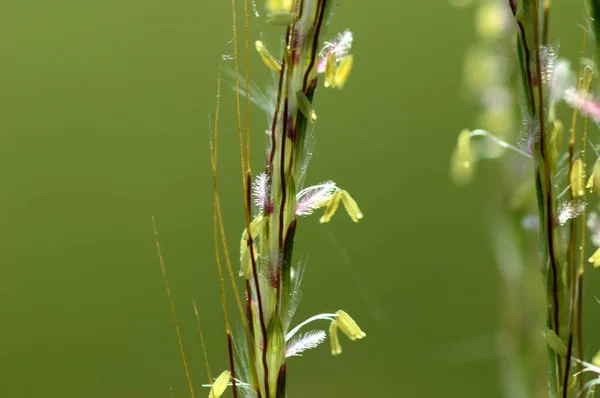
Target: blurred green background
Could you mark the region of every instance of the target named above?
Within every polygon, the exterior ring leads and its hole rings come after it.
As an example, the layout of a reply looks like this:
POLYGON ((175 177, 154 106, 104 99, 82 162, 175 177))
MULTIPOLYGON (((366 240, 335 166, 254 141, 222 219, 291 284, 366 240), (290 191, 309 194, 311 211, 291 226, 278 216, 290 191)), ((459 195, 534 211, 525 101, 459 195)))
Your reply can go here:
MULTIPOLYGON (((209 394, 200 384, 207 381, 191 301, 199 304, 213 375, 227 366, 223 323, 212 240, 212 202, 208 140, 208 115, 214 113, 218 65, 223 55, 231 54, 231 4, 226 1, 186 0, 4 1, 0 23, 0 207, 0 320, 0 397, 154 397, 189 396, 156 253, 151 218, 156 218, 197 396, 209 394)), ((485 191, 493 188, 491 162, 483 165, 471 186, 457 189, 448 178, 448 161, 459 129, 473 126, 477 108, 461 88, 463 56, 474 38, 473 9, 456 9, 444 1, 340 1, 329 35, 349 27, 355 33, 355 67, 344 90, 317 91, 317 145, 308 176, 309 184, 331 178, 354 195, 366 216, 357 226, 342 214, 323 227, 315 215, 299 221, 297 257, 309 261, 297 321, 317 313, 343 308, 354 316, 369 336, 361 342, 341 341, 346 352, 334 359, 326 345, 289 361, 289 395, 335 397, 500 397, 495 341, 499 314, 497 273, 487 235, 485 191)), ((221 133, 220 174, 224 215, 231 246, 236 248, 243 222, 232 81, 224 71, 221 133)), ((562 54, 577 59, 583 14, 580 2, 556 2, 552 22, 552 40, 560 40, 562 54)), ((254 169, 261 167, 266 117, 253 106, 254 169)), ((588 354, 600 347, 594 332, 599 310, 592 297, 598 288, 587 288, 588 354)), ((251 77, 260 87, 269 82, 268 74, 252 52, 251 77)), ((274 48, 278 31, 251 20, 251 42, 263 31, 274 48)), ((231 60, 223 60, 223 70, 232 69, 231 60)))

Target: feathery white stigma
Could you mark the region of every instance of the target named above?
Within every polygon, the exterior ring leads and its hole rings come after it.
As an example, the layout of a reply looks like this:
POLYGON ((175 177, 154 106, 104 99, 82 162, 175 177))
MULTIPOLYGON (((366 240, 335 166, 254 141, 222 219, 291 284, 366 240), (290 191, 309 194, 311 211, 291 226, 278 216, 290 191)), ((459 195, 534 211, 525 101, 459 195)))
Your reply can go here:
POLYGON ((294 356, 302 356, 301 353, 306 350, 314 348, 321 344, 326 338, 326 333, 322 330, 314 330, 302 334, 297 337, 294 337, 291 341, 287 343, 286 350, 286 358, 294 356))
POLYGON ((541 72, 541 79, 544 84, 550 84, 553 77, 555 64, 557 57, 556 51, 554 49, 551 45, 539 45, 539 52, 541 72))
POLYGON ((268 175, 265 173, 260 173, 256 178, 253 184, 252 190, 254 198, 254 202, 256 206, 260 209, 269 213, 269 209, 272 207, 271 204, 270 194, 271 192, 271 186, 268 175))
POLYGON ((574 200, 561 203, 558 207, 558 213, 557 220, 559 225, 563 225, 569 220, 575 218, 583 213, 586 207, 586 202, 579 200, 574 200))
POLYGON ((326 205, 333 195, 338 189, 334 181, 325 181, 323 183, 306 188, 297 193, 296 215, 307 215, 311 214, 316 210, 326 205))
POLYGON ((339 34, 334 41, 330 42, 325 42, 323 47, 319 54, 319 60, 317 66, 317 73, 323 73, 326 68, 327 59, 330 53, 334 53, 338 62, 346 55, 348 54, 352 46, 353 36, 352 32, 350 30, 346 30, 339 34))

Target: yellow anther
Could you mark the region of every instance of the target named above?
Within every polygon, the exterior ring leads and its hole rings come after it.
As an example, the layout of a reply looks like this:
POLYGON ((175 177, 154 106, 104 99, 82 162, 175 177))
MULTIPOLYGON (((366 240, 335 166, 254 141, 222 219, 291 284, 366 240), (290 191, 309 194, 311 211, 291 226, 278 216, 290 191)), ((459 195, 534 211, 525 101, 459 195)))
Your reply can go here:
POLYGON ((281 70, 281 66, 280 62, 275 59, 269 52, 262 41, 258 40, 255 43, 256 50, 259 54, 265 65, 275 72, 279 73, 281 70))
POLYGON ((209 395, 209 398, 220 398, 223 394, 229 383, 231 379, 231 371, 227 370, 222 372, 214 382, 211 387, 209 395))
POLYGON ((560 147, 562 142, 564 126, 559 120, 552 121, 553 127, 549 142, 550 150, 549 155, 550 161, 550 166, 553 172, 556 172, 557 164, 558 163, 560 147))
POLYGON ((341 200, 348 214, 354 222, 357 222, 364 217, 358 206, 355 200, 350 196, 348 192, 344 190, 340 190, 341 200))
POLYGON ((329 328, 329 334, 331 346, 331 351, 332 355, 336 356, 342 353, 342 349, 339 340, 337 332, 337 325, 335 321, 332 321, 329 328))
POLYGON ((591 263, 593 263, 593 265, 595 268, 600 267, 600 248, 594 252, 594 254, 587 260, 591 263))
POLYGON ((596 195, 600 196, 600 158, 595 162, 592 173, 587 183, 586 188, 590 189, 590 192, 594 193, 596 195))
POLYGON ((266 5, 268 14, 269 13, 286 12, 290 12, 293 2, 293 0, 268 0, 266 5))
POLYGON ((367 336, 360 328, 357 324, 347 313, 342 310, 339 310, 336 312, 337 316, 335 321, 340 329, 345 334, 352 340, 361 339, 367 336))
POLYGON ((334 86, 340 89, 342 89, 347 80, 353 65, 353 55, 348 55, 342 58, 336 68, 335 77, 335 82, 334 86))
POLYGON ((331 218, 335 213, 336 212, 338 207, 341 200, 341 197, 339 189, 338 191, 334 192, 329 201, 325 210, 325 211, 324 215, 320 218, 320 223, 325 223, 329 222, 331 218))
POLYGON ((335 87, 336 80, 337 60, 336 56, 334 52, 330 52, 327 57, 326 61, 325 72, 325 78, 324 87, 335 87))
POLYGON ((573 197, 580 197, 585 196, 585 177, 586 177, 584 165, 582 159, 577 159, 573 164, 570 174, 570 178, 571 190, 573 197))

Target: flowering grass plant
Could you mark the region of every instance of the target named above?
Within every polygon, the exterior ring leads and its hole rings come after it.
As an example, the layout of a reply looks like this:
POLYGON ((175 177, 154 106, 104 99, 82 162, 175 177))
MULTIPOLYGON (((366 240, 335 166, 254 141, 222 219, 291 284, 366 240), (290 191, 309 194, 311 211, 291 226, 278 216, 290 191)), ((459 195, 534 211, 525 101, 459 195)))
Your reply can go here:
POLYGON ((300 229, 299 219, 324 209, 319 222, 328 223, 341 204, 352 220, 358 223, 362 214, 355 200, 333 181, 326 181, 310 186, 306 184, 306 172, 312 153, 312 140, 316 132, 317 113, 314 104, 319 86, 340 89, 345 85, 353 63, 351 52, 353 36, 349 29, 331 37, 326 31, 334 6, 332 0, 267 0, 264 21, 280 30, 282 35, 277 57, 263 40, 254 42, 255 53, 249 50, 249 17, 248 2, 244 0, 244 73, 240 73, 241 53, 238 49, 236 5, 233 0, 233 72, 236 95, 236 109, 245 220, 239 248, 239 271, 236 275, 223 229, 223 220, 219 197, 217 172, 220 83, 220 77, 211 143, 214 197, 214 240, 221 285, 230 367, 208 385, 211 397, 220 397, 229 386, 234 397, 286 397, 287 360, 317 346, 329 337, 332 355, 342 353, 338 330, 352 340, 363 339, 366 335, 348 313, 342 310, 315 315, 293 327, 293 317, 300 300, 303 264, 294 260, 293 251, 296 234, 300 229), (252 102, 268 114, 267 139, 268 144, 263 171, 252 173, 250 111, 252 102), (256 54, 273 75, 276 86, 271 97, 264 95, 250 83, 248 59, 256 54), (244 333, 234 339, 227 305, 225 274, 229 276, 244 333), (318 321, 329 323, 327 331, 318 329, 306 330, 308 325, 318 321), (242 281, 243 289, 238 288, 238 281, 242 281))
POLYGON ((600 360, 598 355, 586 363, 583 340, 583 309, 584 277, 588 263, 600 267, 598 243, 598 205, 600 166, 597 144, 597 124, 600 114, 600 104, 592 93, 597 72, 596 52, 590 51, 589 44, 598 34, 600 3, 596 0, 572 3, 572 7, 580 7, 585 18, 580 59, 575 64, 561 58, 550 29, 552 6, 550 0, 476 0, 478 41, 468 53, 465 65, 467 87, 481 103, 480 121, 483 129, 461 131, 451 161, 451 173, 457 184, 463 184, 472 178, 476 163, 485 158, 499 158, 494 217, 490 223, 503 287, 504 307, 503 331, 500 343, 503 383, 508 397, 572 397, 594 394, 594 385, 600 382, 596 365, 600 360), (571 117, 562 116, 571 107, 571 117))

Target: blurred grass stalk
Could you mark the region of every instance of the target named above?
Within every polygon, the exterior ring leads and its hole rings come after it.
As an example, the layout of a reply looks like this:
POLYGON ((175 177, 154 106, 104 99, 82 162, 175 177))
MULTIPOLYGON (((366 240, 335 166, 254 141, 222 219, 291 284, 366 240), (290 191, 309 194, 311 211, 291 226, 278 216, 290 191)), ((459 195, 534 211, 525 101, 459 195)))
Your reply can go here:
MULTIPOLYGON (((495 251, 502 278, 503 320, 500 347, 504 390, 507 397, 571 397, 592 394, 597 378, 587 382, 582 371, 593 370, 583 357, 582 324, 582 305, 587 213, 589 204, 600 191, 596 179, 597 161, 591 179, 586 179, 588 151, 588 118, 600 116, 595 99, 589 94, 595 65, 585 54, 589 36, 596 37, 592 29, 584 32, 578 76, 571 72, 569 62, 557 57, 558 49, 549 44, 549 20, 552 9, 549 0, 478 0, 476 23, 479 39, 467 55, 465 66, 467 88, 481 101, 482 111, 479 120, 484 129, 461 131, 451 162, 451 173, 457 183, 464 184, 472 177, 476 161, 485 158, 500 158, 490 223, 495 251), (563 139, 565 128, 558 115, 557 107, 562 101, 574 108, 567 140, 563 139), (578 112, 584 115, 583 128, 578 125, 578 112)), ((598 3, 584 5, 590 29, 599 18, 589 18, 589 5, 597 17, 598 3)), ((599 226, 587 222, 593 235, 599 226)), ((589 260, 597 267, 600 263, 593 255, 589 260)), ((596 212, 591 212, 589 221, 596 220, 596 212)), ((573 2, 572 6, 581 7, 581 3, 573 2)), ((600 244, 592 238, 595 247, 600 244)))
POLYGON ((311 156, 311 142, 317 117, 313 104, 319 75, 323 75, 325 87, 343 88, 354 60, 349 54, 353 37, 349 31, 343 32, 330 42, 322 42, 332 10, 333 0, 267 0, 266 5, 266 22, 283 32, 281 54, 278 59, 271 55, 266 44, 261 41, 255 43, 256 50, 265 65, 272 73, 277 85, 272 96, 265 96, 250 84, 248 65, 249 51, 248 2, 244 0, 244 73, 239 72, 240 56, 237 40, 236 4, 233 0, 233 65, 235 80, 238 131, 244 205, 246 220, 240 244, 240 276, 244 281, 245 295, 243 300, 236 284, 225 238, 217 182, 217 163, 219 98, 217 104, 211 146, 214 192, 214 225, 215 247, 220 276, 230 364, 230 370, 223 372, 211 385, 210 397, 220 397, 228 386, 232 387, 234 397, 286 397, 287 359, 315 347, 325 340, 327 333, 321 329, 300 333, 301 329, 312 321, 328 321, 332 355, 341 354, 341 348, 337 334, 338 328, 352 340, 364 338, 365 334, 345 311, 316 315, 292 328, 291 322, 300 299, 300 284, 304 270, 302 264, 295 264, 292 256, 298 219, 324 207, 326 211, 319 221, 328 222, 341 203, 355 223, 362 219, 362 213, 350 195, 330 180, 304 188, 307 165, 311 156), (268 143, 264 172, 252 177, 250 150, 250 107, 251 101, 269 115, 268 143), (244 332, 243 339, 233 341, 223 278, 226 271, 229 275, 244 332), (225 267, 221 263, 221 251, 225 254, 225 267), (244 123, 242 109, 246 117, 244 123))

